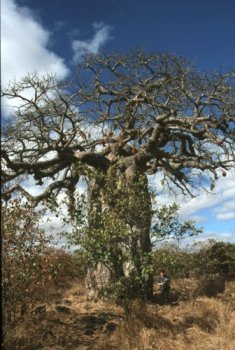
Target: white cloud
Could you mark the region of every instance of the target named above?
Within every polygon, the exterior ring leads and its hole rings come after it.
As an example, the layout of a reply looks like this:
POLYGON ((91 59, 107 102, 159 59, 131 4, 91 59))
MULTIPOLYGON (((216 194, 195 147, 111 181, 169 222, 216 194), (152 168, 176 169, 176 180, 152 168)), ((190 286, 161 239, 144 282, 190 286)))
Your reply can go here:
POLYGON ((235 236, 233 233, 229 232, 221 232, 219 233, 211 231, 206 231, 194 237, 191 237, 184 239, 180 242, 182 248, 188 245, 191 246, 194 244, 199 244, 199 248, 200 247, 200 243, 203 243, 204 244, 210 240, 219 241, 217 242, 222 241, 230 243, 235 243, 235 236))
POLYGON ((235 212, 229 212, 227 213, 221 213, 216 216, 218 218, 216 219, 223 220, 229 220, 235 218, 235 212))
POLYGON ((202 192, 200 195, 190 200, 186 200, 181 203, 181 209, 180 211, 182 216, 187 217, 191 216, 197 213, 202 210, 208 209, 220 204, 222 200, 221 197, 221 193, 217 194, 218 195, 205 193, 202 192))
MULTIPOLYGON (((60 57, 49 48, 51 41, 51 33, 43 27, 39 20, 31 10, 18 4, 16 0, 2 0, 1 25, 1 39, 2 61, 2 88, 7 87, 9 83, 21 80, 27 73, 36 73, 40 76, 48 74, 54 74, 60 79, 68 76, 69 70, 65 63, 63 58, 60 57)), ((106 42, 111 39, 110 34, 112 27, 103 23, 94 23, 93 25, 95 32, 94 37, 88 41, 72 40, 73 60, 75 63, 79 61, 82 55, 89 53, 97 54, 106 42)), ((13 102, 4 98, 2 102, 3 115, 7 115, 11 112, 9 109, 13 106, 13 102)), ((65 25, 61 20, 55 23, 55 31, 65 25)))
MULTIPOLYGON (((28 73, 33 73, 37 72, 39 75, 54 74, 59 78, 65 77, 69 72, 69 70, 65 64, 63 59, 50 50, 49 50, 48 46, 50 42, 50 32, 45 29, 39 22, 34 15, 32 11, 25 7, 19 6, 15 0, 2 0, 1 17, 1 42, 2 64, 2 84, 3 88, 8 86, 9 82, 18 81, 28 73)), ((4 101, 4 112, 6 108, 6 101, 4 101)))
POLYGON ((224 241, 228 242, 233 243, 235 242, 235 237, 232 233, 228 232, 222 232, 218 233, 211 231, 206 231, 206 232, 199 235, 193 240, 196 241, 204 241, 213 240, 211 239, 218 241, 224 241))
POLYGON ((75 40, 72 41, 72 49, 74 54, 73 57, 73 62, 76 63, 80 61, 83 55, 89 53, 94 54, 98 54, 101 48, 102 47, 103 47, 105 43, 111 39, 110 34, 112 27, 101 22, 102 23, 93 23, 93 26, 95 30, 95 33, 93 38, 87 41, 75 40))
POLYGON ((50 73, 55 74, 59 77, 62 78, 68 74, 68 69, 64 63, 63 59, 48 49, 48 45, 50 41, 50 32, 43 28, 28 8, 19 6, 14 0, 3 0, 2 3, 1 24, 2 30, 1 38, 2 44, 2 83, 4 87, 9 81, 18 80, 23 77, 26 73, 36 71, 40 74, 50 73))

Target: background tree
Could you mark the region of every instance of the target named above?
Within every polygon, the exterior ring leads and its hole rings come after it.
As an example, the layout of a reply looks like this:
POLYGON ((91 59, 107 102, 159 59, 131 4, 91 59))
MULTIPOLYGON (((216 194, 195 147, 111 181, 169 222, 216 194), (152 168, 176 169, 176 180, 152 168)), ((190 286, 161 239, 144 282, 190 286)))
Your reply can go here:
POLYGON ((202 276, 219 275, 223 276, 227 278, 234 275, 235 259, 235 244, 230 243, 226 242, 221 242, 213 240, 210 240, 201 245, 194 253, 194 270, 197 275, 202 276))
POLYGON ((191 246, 185 246, 181 248, 177 245, 173 243, 165 243, 157 248, 153 255, 154 266, 156 273, 163 267, 174 277, 194 277, 203 279, 204 278, 211 278, 217 276, 221 276, 229 279, 234 277, 235 257, 235 244, 226 242, 211 240, 195 243, 191 246))
MULTIPOLYGON (((107 202, 107 193, 109 178, 108 174, 112 173, 113 188, 121 194, 123 188, 133 188, 137 202, 145 198, 146 210, 138 213, 141 220, 137 221, 134 229, 142 255, 151 252, 150 230, 151 224, 151 200, 149 191, 147 174, 161 173, 165 188, 176 193, 177 188, 185 194, 195 195, 195 189, 205 187, 211 182, 211 190, 219 176, 225 176, 228 169, 234 165, 234 121, 235 94, 233 73, 205 73, 197 71, 191 64, 181 57, 168 54, 144 54, 141 50, 128 55, 113 54, 106 56, 91 56, 79 65, 76 73, 70 82, 59 83, 52 77, 39 78, 35 75, 28 76, 19 83, 13 85, 1 93, 19 104, 4 130, 2 155, 3 163, 3 180, 6 184, 5 199, 15 190, 23 192, 26 197, 36 203, 45 199, 51 206, 56 205, 58 193, 64 189, 68 194, 69 209, 73 215, 75 209, 73 193, 82 175, 88 182, 90 227, 95 229, 97 221, 93 222, 92 216, 101 217, 105 211, 108 216, 115 208, 115 203, 107 202), (36 183, 47 188, 39 195, 33 198, 19 183, 11 185, 11 181, 19 179, 25 175, 34 177, 36 183), (142 183, 141 192, 135 191, 135 183, 142 183)), ((149 296, 153 292, 149 278, 149 296)))

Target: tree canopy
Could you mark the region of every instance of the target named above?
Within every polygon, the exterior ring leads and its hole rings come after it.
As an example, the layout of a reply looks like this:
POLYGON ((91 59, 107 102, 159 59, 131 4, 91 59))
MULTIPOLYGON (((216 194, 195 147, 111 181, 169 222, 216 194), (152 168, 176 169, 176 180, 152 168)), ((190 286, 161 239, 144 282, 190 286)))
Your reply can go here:
POLYGON ((14 117, 9 119, 7 125, 3 128, 2 149, 2 177, 5 184, 4 191, 6 198, 14 191, 19 190, 28 198, 36 202, 56 196, 63 189, 73 192, 81 176, 95 168, 104 172, 113 165, 117 166, 131 182, 137 171, 148 174, 162 173, 162 181, 168 189, 174 190, 176 186, 184 193, 193 193, 193 188, 201 187, 211 181, 211 190, 217 177, 226 175, 226 170, 234 165, 235 88, 233 72, 224 73, 219 72, 205 73, 199 71, 190 63, 186 59, 169 54, 145 54, 141 50, 127 55, 115 54, 104 56, 90 56, 78 66, 75 75, 68 81, 60 82, 50 76, 40 78, 36 74, 26 76, 22 81, 13 84, 3 91, 1 95, 15 101, 14 117), (47 186, 42 194, 32 197, 17 181, 26 175, 33 175, 37 184, 47 186))

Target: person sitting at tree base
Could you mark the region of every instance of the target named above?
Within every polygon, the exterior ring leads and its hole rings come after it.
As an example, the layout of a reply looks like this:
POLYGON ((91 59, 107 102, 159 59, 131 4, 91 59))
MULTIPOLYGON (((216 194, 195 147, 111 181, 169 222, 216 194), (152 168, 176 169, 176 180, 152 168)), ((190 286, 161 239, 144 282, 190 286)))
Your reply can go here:
POLYGON ((160 276, 157 280, 157 282, 160 287, 161 297, 162 295, 162 301, 165 306, 169 301, 170 282, 170 277, 165 274, 165 269, 164 271, 163 269, 159 271, 160 276))

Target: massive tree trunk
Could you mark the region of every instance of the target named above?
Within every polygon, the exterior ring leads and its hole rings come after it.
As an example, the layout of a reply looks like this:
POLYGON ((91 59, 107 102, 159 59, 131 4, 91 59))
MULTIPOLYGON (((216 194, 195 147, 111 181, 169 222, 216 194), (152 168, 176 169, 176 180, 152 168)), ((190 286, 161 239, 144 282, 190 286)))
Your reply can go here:
POLYGON ((148 189, 148 183, 146 175, 142 172, 131 167, 116 166, 108 169, 107 173, 97 173, 90 179, 88 191, 89 215, 89 221, 90 229, 94 234, 101 245, 95 252, 97 264, 94 268, 92 275, 95 276, 97 284, 100 290, 105 287, 109 287, 113 283, 126 280, 124 284, 128 286, 128 280, 132 280, 132 291, 130 292, 123 287, 125 295, 132 294, 132 296, 141 295, 148 299, 152 297, 153 289, 153 283, 152 274, 146 269, 150 264, 152 246, 150 238, 151 212, 151 198, 148 189))

